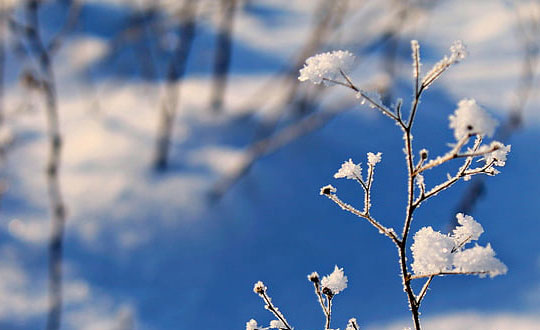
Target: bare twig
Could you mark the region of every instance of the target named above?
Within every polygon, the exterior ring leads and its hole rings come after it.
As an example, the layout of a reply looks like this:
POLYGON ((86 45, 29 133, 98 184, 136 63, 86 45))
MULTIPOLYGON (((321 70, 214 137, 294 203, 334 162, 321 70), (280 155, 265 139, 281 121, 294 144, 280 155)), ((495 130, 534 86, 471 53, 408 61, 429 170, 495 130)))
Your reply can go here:
POLYGON ((166 94, 161 108, 155 154, 153 163, 156 170, 162 171, 168 167, 170 146, 175 117, 179 101, 180 86, 177 84, 183 77, 186 71, 187 61, 195 34, 197 0, 186 0, 182 8, 179 16, 180 20, 178 28, 180 36, 180 40, 170 61, 167 76, 166 94))
POLYGON ((231 58, 233 27, 236 9, 238 0, 221 0, 222 14, 221 21, 217 33, 216 47, 214 52, 215 56, 213 79, 213 85, 211 99, 211 103, 212 109, 216 112, 220 112, 223 105, 223 102, 231 58))

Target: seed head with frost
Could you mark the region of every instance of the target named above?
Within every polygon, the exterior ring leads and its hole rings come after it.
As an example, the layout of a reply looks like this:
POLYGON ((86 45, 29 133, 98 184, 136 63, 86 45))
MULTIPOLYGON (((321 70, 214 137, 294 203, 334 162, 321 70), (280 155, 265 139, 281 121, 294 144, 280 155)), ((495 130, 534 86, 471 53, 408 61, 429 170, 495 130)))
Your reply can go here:
POLYGON ((348 282, 347 278, 344 274, 343 268, 339 268, 336 264, 334 271, 330 275, 324 276, 321 282, 323 288, 327 288, 331 290, 332 294, 336 295, 342 291, 347 287, 347 282, 348 282))
POLYGON ((347 330, 357 330, 359 329, 356 318, 352 318, 350 319, 349 320, 346 329, 347 330))
POLYGON ((260 329, 260 328, 257 323, 257 321, 253 319, 252 319, 246 323, 246 330, 256 330, 260 329))
POLYGON ((340 169, 334 174, 334 178, 341 178, 354 179, 361 180, 362 176, 362 169, 359 162, 359 164, 354 164, 350 158, 348 161, 347 161, 342 164, 340 169))
POLYGON ((458 107, 453 114, 449 116, 450 124, 450 128, 454 129, 454 135, 456 140, 459 140, 467 136, 475 134, 483 136, 487 135, 491 137, 494 133, 497 121, 490 116, 485 110, 478 105, 474 99, 463 99, 458 103, 458 107))
POLYGON ((281 320, 272 320, 270 323, 269 328, 272 329, 286 329, 286 326, 284 324, 281 320))
POLYGON ((367 154, 368 159, 368 163, 370 166, 374 166, 381 161, 381 157, 382 153, 380 152, 379 152, 376 154, 369 152, 367 154))
POLYGON ((267 288, 262 281, 259 281, 254 284, 254 286, 253 291, 258 294, 260 294, 264 293, 267 289, 267 288))
POLYGON ((355 58, 350 52, 340 50, 319 54, 308 58, 304 66, 300 71, 300 76, 297 78, 301 81, 306 81, 308 80, 315 84, 319 84, 324 81, 327 86, 332 84, 329 80, 334 80, 340 76, 340 70, 346 72, 351 69, 355 58))

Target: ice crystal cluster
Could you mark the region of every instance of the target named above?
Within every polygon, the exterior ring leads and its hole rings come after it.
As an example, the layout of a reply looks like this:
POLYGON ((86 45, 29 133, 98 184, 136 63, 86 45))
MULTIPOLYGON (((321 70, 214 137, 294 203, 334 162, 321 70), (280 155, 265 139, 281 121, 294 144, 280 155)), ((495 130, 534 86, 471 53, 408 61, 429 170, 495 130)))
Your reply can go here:
POLYGON ((324 81, 325 85, 331 85, 333 80, 340 76, 340 71, 349 71, 352 67, 355 57, 350 52, 341 50, 319 54, 308 58, 304 67, 300 71, 300 75, 298 79, 301 81, 310 81, 315 84, 319 84, 324 81))
POLYGON ((507 273, 507 269, 505 265, 496 258, 494 252, 489 244, 485 247, 477 245, 471 248, 464 249, 464 245, 477 240, 484 231, 481 225, 470 216, 459 213, 457 219, 459 224, 449 236, 433 230, 432 227, 425 227, 419 230, 414 236, 414 242, 411 248, 414 260, 411 266, 416 275, 431 275, 443 273, 469 273, 484 277, 488 275, 491 277, 507 273))
POLYGON ((362 169, 359 162, 359 164, 357 164, 353 163, 352 159, 350 159, 342 164, 340 169, 334 174, 334 178, 360 179, 362 178, 362 169))
POLYGON ((476 134, 478 135, 491 137, 496 129, 497 121, 490 116, 487 112, 478 105, 474 99, 463 99, 458 103, 458 107, 455 111, 453 115, 450 115, 450 128, 454 128, 454 135, 457 141, 465 137, 476 134))
POLYGON ((337 294, 344 290, 347 286, 347 282, 348 282, 347 278, 344 274, 343 268, 339 268, 336 264, 334 271, 330 275, 324 276, 321 282, 323 288, 327 288, 331 290, 332 294, 337 294))

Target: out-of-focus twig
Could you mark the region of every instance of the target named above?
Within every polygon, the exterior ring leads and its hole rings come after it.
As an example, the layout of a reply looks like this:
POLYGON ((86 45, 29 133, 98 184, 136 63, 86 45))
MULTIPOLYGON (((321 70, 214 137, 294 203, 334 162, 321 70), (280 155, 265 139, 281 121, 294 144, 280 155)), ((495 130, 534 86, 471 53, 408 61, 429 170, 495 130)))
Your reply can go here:
POLYGON ((11 25, 14 32, 18 33, 28 46, 27 56, 36 62, 35 75, 26 75, 33 86, 42 92, 45 100, 45 109, 47 121, 48 155, 46 170, 49 202, 51 211, 51 235, 49 241, 49 304, 46 329, 51 330, 56 330, 60 328, 62 307, 62 275, 63 241, 65 228, 66 214, 60 184, 60 172, 62 145, 58 108, 56 84, 52 61, 52 57, 58 50, 63 40, 74 27, 78 18, 79 8, 79 1, 73 1, 69 3, 69 14, 66 22, 58 33, 53 37, 49 43, 45 42, 42 37, 39 16, 40 0, 27 0, 24 5, 26 21, 24 25, 12 20, 11 25))
POLYGON ((221 13, 220 22, 218 27, 216 45, 214 54, 215 54, 213 77, 213 84, 211 98, 211 106, 214 112, 220 112, 223 105, 223 101, 231 59, 232 45, 232 38, 235 13, 237 9, 237 4, 238 0, 221 0, 221 13))
POLYGON ((167 84, 165 88, 165 96, 161 107, 156 148, 153 165, 156 170, 163 171, 168 167, 170 146, 175 117, 179 101, 180 86, 179 82, 184 76, 187 66, 187 62, 195 35, 196 23, 197 0, 186 0, 181 9, 179 16, 178 32, 180 36, 180 39, 174 50, 174 53, 169 63, 169 68, 167 74, 167 84))

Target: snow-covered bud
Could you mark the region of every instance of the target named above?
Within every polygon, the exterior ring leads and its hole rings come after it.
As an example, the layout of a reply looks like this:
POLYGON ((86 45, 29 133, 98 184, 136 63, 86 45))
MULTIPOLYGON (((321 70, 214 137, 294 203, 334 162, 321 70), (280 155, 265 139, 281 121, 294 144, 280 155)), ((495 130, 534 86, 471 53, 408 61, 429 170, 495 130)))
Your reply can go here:
POLYGON ((342 291, 347 287, 347 283, 348 281, 347 276, 344 275, 343 268, 338 268, 336 264, 334 271, 330 275, 324 276, 321 282, 323 289, 324 294, 324 288, 328 288, 333 295, 337 294, 342 291))
POLYGON ((320 278, 318 273, 317 272, 313 272, 307 276, 309 281, 310 281, 314 283, 318 283, 320 282, 320 278))
POLYGON ((259 328, 259 327, 256 320, 252 319, 246 323, 246 330, 258 330, 259 328))
POLYGON ((379 152, 376 154, 369 152, 367 154, 368 159, 368 163, 370 166, 374 166, 381 161, 381 157, 382 153, 380 152, 379 152))
POLYGON ((326 185, 320 189, 320 195, 330 195, 336 193, 337 189, 331 185, 326 185))
POLYGON ((353 318, 349 319, 346 329, 347 330, 359 330, 359 326, 358 326, 356 318, 353 318))
POLYGON ((334 295, 334 294, 331 289, 327 287, 323 287, 322 292, 324 294, 330 299, 332 299, 334 295))
POLYGON ((280 320, 272 320, 270 323, 269 328, 272 329, 287 329, 287 328, 284 323, 280 320))
POLYGON ((449 127, 454 129, 454 135, 457 140, 476 134, 482 136, 486 135, 491 137, 494 133, 497 121, 490 116, 484 109, 477 105, 476 101, 473 99, 463 99, 458 103, 458 107, 453 114, 449 116, 450 123, 449 127))
POLYGON ((426 160, 428 157, 428 150, 424 149, 421 149, 419 153, 422 160, 426 160))
POLYGON ((362 176, 362 169, 360 165, 360 162, 359 164, 355 164, 352 160, 353 159, 349 159, 349 160, 343 163, 338 171, 334 174, 334 178, 341 178, 354 179, 361 180, 362 176))
POLYGON ((263 294, 266 290, 267 288, 262 281, 258 281, 254 286, 253 291, 258 294, 263 294))
POLYGON ((328 80, 335 80, 341 73, 340 71, 346 72, 351 69, 355 58, 353 54, 347 51, 343 51, 342 50, 319 54, 308 58, 304 66, 300 71, 300 76, 297 78, 301 81, 306 81, 308 80, 315 84, 319 84, 323 81, 326 85, 330 85, 333 83, 328 80))

